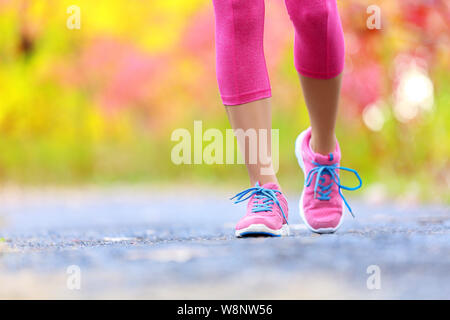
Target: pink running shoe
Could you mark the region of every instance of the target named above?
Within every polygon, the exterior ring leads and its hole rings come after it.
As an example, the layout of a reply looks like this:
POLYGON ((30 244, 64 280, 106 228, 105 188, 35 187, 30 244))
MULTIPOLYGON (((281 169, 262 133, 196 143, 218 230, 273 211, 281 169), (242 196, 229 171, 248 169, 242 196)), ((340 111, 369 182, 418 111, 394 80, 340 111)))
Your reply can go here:
POLYGON ((299 204, 300 213, 301 217, 308 228, 312 231, 318 233, 334 233, 342 224, 344 203, 354 217, 351 209, 343 195, 340 189, 349 190, 355 190, 360 188, 362 184, 361 178, 355 170, 339 166, 341 155, 339 145, 337 141, 335 151, 326 156, 321 154, 316 153, 310 148, 311 128, 308 128, 297 137, 295 145, 295 152, 300 166, 305 176, 305 182, 299 204), (345 170, 354 173, 359 181, 359 186, 352 188, 340 185, 339 170, 345 170))
POLYGON ((280 237, 289 235, 288 218, 288 204, 278 185, 274 183, 268 183, 261 186, 257 182, 255 186, 245 190, 235 195, 232 199, 236 199, 234 203, 239 203, 248 200, 246 215, 237 223, 235 234, 238 237, 263 235, 280 237))

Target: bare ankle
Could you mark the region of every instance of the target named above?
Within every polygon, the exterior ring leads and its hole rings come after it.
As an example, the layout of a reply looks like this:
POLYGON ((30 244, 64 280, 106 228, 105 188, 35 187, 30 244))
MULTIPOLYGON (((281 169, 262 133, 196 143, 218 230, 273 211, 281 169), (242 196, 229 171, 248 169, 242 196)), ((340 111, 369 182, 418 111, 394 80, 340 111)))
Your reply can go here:
POLYGON ((334 152, 336 144, 334 135, 332 138, 328 138, 324 139, 324 138, 319 139, 315 139, 314 136, 311 136, 310 145, 311 149, 316 153, 322 154, 323 155, 327 155, 330 153, 334 152))
POLYGON ((263 185, 267 183, 273 183, 278 184, 278 180, 277 180, 276 176, 268 175, 262 175, 257 177, 252 177, 251 180, 252 185, 255 185, 257 181, 258 183, 259 181, 260 185, 263 185))

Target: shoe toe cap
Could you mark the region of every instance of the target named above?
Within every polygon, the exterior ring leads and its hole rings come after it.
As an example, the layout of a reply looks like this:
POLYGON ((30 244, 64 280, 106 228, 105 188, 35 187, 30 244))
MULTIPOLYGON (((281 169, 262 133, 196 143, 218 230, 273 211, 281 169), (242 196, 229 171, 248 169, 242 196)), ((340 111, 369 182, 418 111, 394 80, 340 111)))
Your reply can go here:
POLYGON ((268 216, 260 215, 247 215, 238 222, 236 226, 236 230, 240 230, 249 227, 250 225, 257 224, 262 224, 266 226, 271 229, 276 230, 280 229, 282 226, 282 220, 274 216, 266 215, 268 216))
POLYGON ((338 227, 341 221, 342 217, 342 212, 340 212, 336 210, 337 211, 328 212, 325 214, 320 212, 318 213, 306 214, 306 218, 308 223, 312 228, 316 230, 323 229, 334 229, 338 227))

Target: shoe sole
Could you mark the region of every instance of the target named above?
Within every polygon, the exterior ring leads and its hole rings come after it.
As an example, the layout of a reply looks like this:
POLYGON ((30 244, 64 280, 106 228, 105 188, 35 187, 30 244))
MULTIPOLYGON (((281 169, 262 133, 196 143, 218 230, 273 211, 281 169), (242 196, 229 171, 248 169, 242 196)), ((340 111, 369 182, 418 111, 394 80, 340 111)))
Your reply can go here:
POLYGON ((252 224, 247 227, 239 230, 236 230, 235 233, 236 237, 240 237, 261 236, 267 236, 276 237, 289 236, 290 232, 289 227, 287 224, 283 224, 283 225, 280 229, 276 230, 270 228, 263 224, 252 224))
MULTIPOLYGON (((343 221, 344 212, 344 206, 342 203, 342 215, 340 220, 337 226, 333 228, 322 228, 316 229, 311 226, 308 222, 305 216, 303 208, 303 199, 305 188, 304 186, 299 203, 299 208, 300 216, 303 221, 309 230, 315 233, 323 234, 327 234, 334 233, 339 229, 343 221)), ((305 132, 300 133, 296 139, 295 144, 295 154, 297 158, 299 166, 302 170, 305 177, 306 177, 306 172, 301 153, 301 144, 307 131, 303 131, 305 132)))

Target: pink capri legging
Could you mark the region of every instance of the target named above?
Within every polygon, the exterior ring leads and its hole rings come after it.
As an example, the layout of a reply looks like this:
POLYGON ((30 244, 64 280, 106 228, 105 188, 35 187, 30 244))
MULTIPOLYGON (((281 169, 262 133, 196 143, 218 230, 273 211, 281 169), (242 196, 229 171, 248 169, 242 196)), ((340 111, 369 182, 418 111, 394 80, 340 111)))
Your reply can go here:
MULTIPOLYGON (((216 45, 217 75, 221 97, 225 105, 238 105, 272 96, 263 48, 264 18, 265 11, 264 0, 213 0, 216 19, 216 45)), ((295 66, 298 72, 305 76, 322 79, 333 78, 342 72, 344 64, 344 44, 343 33, 337 7, 336 0, 285 0, 288 12, 295 28, 294 54, 295 66)))

